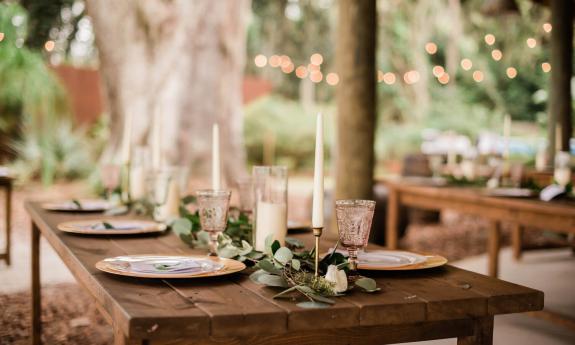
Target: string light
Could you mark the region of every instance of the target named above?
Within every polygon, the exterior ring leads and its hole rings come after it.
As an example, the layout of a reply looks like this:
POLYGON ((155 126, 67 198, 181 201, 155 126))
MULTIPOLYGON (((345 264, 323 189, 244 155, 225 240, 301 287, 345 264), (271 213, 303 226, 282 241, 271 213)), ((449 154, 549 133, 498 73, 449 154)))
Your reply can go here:
POLYGON ((288 74, 294 71, 294 65, 290 60, 290 62, 286 64, 282 64, 281 69, 284 73, 288 74))
POLYGON ((285 67, 289 66, 290 63, 291 65, 291 59, 286 55, 281 55, 280 58, 280 67, 285 67))
POLYGON ((491 52, 491 54, 492 58, 496 61, 500 61, 501 60, 503 55, 501 51, 498 49, 496 49, 491 52))
POLYGON ((432 55, 436 53, 438 49, 436 44, 432 42, 427 42, 425 46, 425 49, 428 54, 432 55))
POLYGON ((322 64, 323 62, 323 57, 322 55, 318 53, 311 54, 310 61, 313 65, 317 65, 318 66, 322 64))
POLYGON ((396 81, 396 77, 394 73, 388 72, 383 75, 383 80, 387 85, 391 85, 395 83, 396 81))
POLYGON ((265 66, 266 66, 267 62, 267 57, 262 54, 258 54, 254 59, 254 62, 257 67, 261 68, 265 66))
POLYGON ((51 40, 47 40, 49 41, 46 41, 44 47, 47 52, 52 52, 55 46, 55 42, 51 40))
POLYGON ((473 72, 472 76, 475 82, 482 82, 484 79, 484 73, 481 71, 477 70, 473 72))
POLYGON ((543 26, 543 30, 548 33, 552 31, 552 25, 549 23, 544 23, 543 26))
POLYGON ((323 77, 322 73, 319 71, 312 71, 309 76, 310 80, 315 83, 318 83, 322 81, 323 77))
POLYGON ((470 70, 472 68, 473 64, 471 60, 466 58, 464 59, 462 59, 460 65, 461 63, 461 67, 465 70, 470 70))
POLYGON ((281 63, 281 60, 279 56, 277 55, 272 55, 269 59, 269 64, 270 66, 276 68, 274 67, 279 67, 281 63))
POLYGON ((2 32, 0 32, 0 42, 3 41, 3 40, 5 36, 6 35, 2 32))
POLYGON ((513 67, 508 67, 506 70, 506 72, 507 76, 511 79, 515 78, 517 75, 517 70, 513 67))
POLYGON ((438 76, 438 81, 442 84, 444 85, 448 83, 449 83, 450 78, 448 73, 443 73, 439 78, 438 76))
POLYGON ((311 64, 312 63, 308 64, 307 69, 311 72, 318 72, 320 71, 320 67, 319 65, 311 64))
POLYGON ((334 86, 338 84, 339 82, 339 77, 336 73, 332 72, 330 73, 328 73, 326 77, 326 81, 329 85, 334 86))
POLYGON ((420 76, 419 72, 415 70, 411 70, 411 71, 406 72, 403 77, 405 82, 408 84, 413 84, 418 82, 420 78, 420 76))
POLYGON ((433 67, 432 72, 434 76, 438 78, 442 76, 445 72, 444 68, 441 66, 437 65, 433 67))
POLYGON ((537 44, 536 40, 533 38, 528 38, 526 41, 527 46, 530 48, 535 48, 536 44, 537 44))
POLYGON ((544 73, 547 73, 551 71, 551 64, 547 62, 545 62, 541 64, 541 67, 544 73))
POLYGON ((489 45, 493 45, 495 42, 495 36, 492 34, 486 34, 484 38, 485 42, 489 45))
POLYGON ((295 71, 296 76, 301 79, 306 78, 308 74, 308 71, 306 67, 304 66, 298 66, 295 71))
POLYGON ((384 72, 383 72, 380 70, 378 70, 377 73, 377 81, 381 83, 384 79, 384 72))

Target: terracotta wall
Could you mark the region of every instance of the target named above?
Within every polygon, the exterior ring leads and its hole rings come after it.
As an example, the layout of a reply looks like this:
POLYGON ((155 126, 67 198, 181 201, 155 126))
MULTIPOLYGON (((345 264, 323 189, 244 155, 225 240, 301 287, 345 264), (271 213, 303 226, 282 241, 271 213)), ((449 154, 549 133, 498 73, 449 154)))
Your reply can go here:
MULTIPOLYGON (((78 123, 83 124, 90 124, 96 121, 105 110, 104 96, 98 69, 78 68, 65 65, 51 67, 63 83, 70 97, 74 114, 78 123)), ((254 76, 245 76, 243 83, 243 103, 247 104, 271 92, 273 88, 272 84, 268 81, 254 76)))

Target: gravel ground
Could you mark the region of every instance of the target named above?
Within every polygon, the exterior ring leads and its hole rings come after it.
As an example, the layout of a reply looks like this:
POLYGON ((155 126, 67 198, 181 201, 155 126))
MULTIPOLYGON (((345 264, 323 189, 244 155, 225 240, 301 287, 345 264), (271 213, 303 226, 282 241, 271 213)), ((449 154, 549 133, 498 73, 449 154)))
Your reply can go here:
MULTIPOLYGON (((46 256, 53 261, 50 274, 55 270, 64 271, 63 277, 50 280, 44 272, 42 292, 43 296, 43 339, 45 344, 75 344, 90 345, 111 344, 113 340, 112 331, 91 302, 91 298, 75 283, 71 283, 72 279, 63 264, 59 263, 56 254, 44 244, 42 260, 45 264, 46 256)), ((24 248, 15 254, 14 260, 27 261, 22 263, 22 269, 7 269, 4 263, 0 263, 0 344, 27 344, 29 340, 30 326, 30 296, 28 290, 29 273, 28 269, 29 255, 27 251, 29 240, 29 220, 23 208, 23 200, 29 198, 61 198, 86 194, 86 188, 80 185, 66 184, 46 190, 39 186, 31 186, 17 189, 14 197, 13 230, 14 247, 24 248), (21 284, 20 292, 10 293, 3 292, 2 286, 14 280, 21 284)), ((404 248, 441 254, 453 261, 485 252, 486 246, 487 223, 479 218, 463 216, 450 212, 444 212, 439 224, 411 224, 406 235, 401 242, 404 248)), ((527 231, 527 241, 532 243, 546 241, 539 231, 527 231)), ((503 225, 503 243, 507 244, 509 240, 508 228, 503 225)))

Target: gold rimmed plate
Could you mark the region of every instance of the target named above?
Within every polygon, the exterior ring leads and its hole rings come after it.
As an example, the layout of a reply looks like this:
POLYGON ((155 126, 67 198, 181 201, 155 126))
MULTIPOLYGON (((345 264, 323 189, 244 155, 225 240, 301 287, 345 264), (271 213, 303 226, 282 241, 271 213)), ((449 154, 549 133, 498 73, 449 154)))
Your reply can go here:
POLYGON ((530 189, 524 188, 495 188, 491 189, 486 189, 483 191, 484 195, 495 197, 501 197, 522 198, 531 198, 537 196, 537 192, 530 189))
POLYGON ((90 235, 125 235, 136 234, 157 233, 164 232, 168 227, 164 224, 152 221, 140 220, 130 220, 126 219, 122 220, 116 219, 92 219, 94 220, 71 221, 58 224, 58 229, 65 232, 90 235))
POLYGON ((213 277, 231 274, 241 271, 246 268, 245 264, 235 260, 230 259, 206 256, 185 256, 163 255, 125 255, 116 257, 104 259, 96 263, 95 267, 104 272, 117 275, 141 278, 162 279, 202 278, 213 277))
POLYGON ((50 202, 43 203, 41 206, 44 210, 63 212, 103 212, 111 208, 111 204, 107 200, 99 199, 80 199, 76 200, 69 200, 50 202))
POLYGON ((436 255, 428 255, 404 251, 388 250, 379 250, 371 251, 362 255, 360 254, 358 258, 359 262, 357 267, 362 270, 375 270, 388 271, 417 270, 426 269, 443 266, 448 263, 448 260, 442 256, 436 255))

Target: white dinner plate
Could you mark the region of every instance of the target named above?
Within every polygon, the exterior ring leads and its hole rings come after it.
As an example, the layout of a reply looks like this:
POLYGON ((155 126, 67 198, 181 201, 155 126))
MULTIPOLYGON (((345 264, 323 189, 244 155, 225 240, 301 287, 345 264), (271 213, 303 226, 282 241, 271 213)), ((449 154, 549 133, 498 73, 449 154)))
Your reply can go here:
POLYGON ((80 199, 76 200, 69 200, 53 202, 48 202, 41 205, 44 209, 52 211, 71 212, 102 212, 107 210, 111 208, 111 204, 107 200, 99 199, 80 199))
POLYGON ((164 232, 168 227, 164 224, 152 221, 140 220, 98 219, 92 219, 94 220, 71 221, 58 224, 58 229, 65 232, 94 235, 121 235, 138 234, 164 232))

